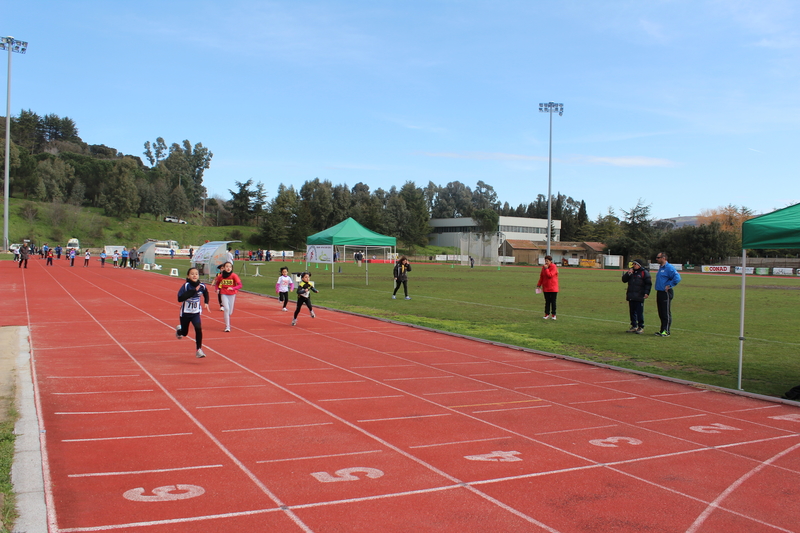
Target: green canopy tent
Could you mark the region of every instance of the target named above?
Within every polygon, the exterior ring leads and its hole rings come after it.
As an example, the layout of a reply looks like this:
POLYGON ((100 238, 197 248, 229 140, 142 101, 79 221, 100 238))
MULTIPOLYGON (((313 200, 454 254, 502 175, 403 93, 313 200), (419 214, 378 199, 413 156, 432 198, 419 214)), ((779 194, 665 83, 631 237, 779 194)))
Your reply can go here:
POLYGON ((800 248, 800 203, 750 219, 744 222, 742 228, 742 274, 740 320, 738 387, 741 391, 744 333, 746 274, 746 250, 750 249, 779 248, 800 248))
MULTIPOLYGON (((324 255, 309 253, 316 247, 329 247, 332 251, 339 247, 343 252, 342 257, 346 257, 347 247, 356 248, 366 250, 372 248, 392 249, 393 253, 396 249, 396 238, 383 235, 366 228, 352 218, 348 218, 340 223, 314 235, 307 237, 307 262, 313 254, 313 261, 333 264, 333 253, 328 258, 324 255)), ((365 267, 367 286, 369 282, 368 269, 369 261, 365 267)), ((332 289, 334 286, 334 273, 331 267, 332 289)))

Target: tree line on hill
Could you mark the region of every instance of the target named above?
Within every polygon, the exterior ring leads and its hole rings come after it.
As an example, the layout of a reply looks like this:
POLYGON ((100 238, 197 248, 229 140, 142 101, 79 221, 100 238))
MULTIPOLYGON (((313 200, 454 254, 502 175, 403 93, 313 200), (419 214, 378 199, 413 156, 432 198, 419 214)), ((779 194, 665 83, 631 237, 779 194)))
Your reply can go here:
MULTIPOLYGON (((243 224, 260 228, 252 244, 276 248, 303 248, 306 237, 351 217, 373 231, 397 237, 406 247, 426 246, 430 218, 472 218, 479 223, 479 231, 497 232, 499 215, 547 219, 547 195, 539 194, 533 202, 514 205, 500 201, 493 187, 481 180, 473 188, 457 180, 440 186, 431 182, 422 187, 409 180, 399 188, 373 189, 361 181, 352 187, 314 178, 297 187, 281 183, 274 197, 270 199, 262 182, 236 182, 229 199, 208 197, 203 182, 204 171, 209 168, 213 154, 201 143, 182 142, 169 144, 161 137, 145 142, 143 155, 149 166, 139 156, 125 155, 106 145, 90 145, 81 140, 74 120, 52 114, 41 116, 29 110, 11 118, 10 184, 12 195, 48 202, 101 207, 107 215, 122 218, 152 214, 158 219, 168 214, 212 225, 243 224)), ((650 215, 650 206, 641 202, 618 217, 612 208, 590 221, 585 202, 559 193, 552 197, 552 219, 561 221, 560 241, 602 242, 615 254, 648 258, 660 250, 681 261, 697 263, 740 254, 741 223, 753 214, 747 207, 729 206, 706 212, 700 219, 701 225, 675 229, 666 223, 657 224, 650 215)), ((0 139, 0 164, 4 155, 4 141, 0 139)), ((4 139, 4 120, 0 125, 4 139)))

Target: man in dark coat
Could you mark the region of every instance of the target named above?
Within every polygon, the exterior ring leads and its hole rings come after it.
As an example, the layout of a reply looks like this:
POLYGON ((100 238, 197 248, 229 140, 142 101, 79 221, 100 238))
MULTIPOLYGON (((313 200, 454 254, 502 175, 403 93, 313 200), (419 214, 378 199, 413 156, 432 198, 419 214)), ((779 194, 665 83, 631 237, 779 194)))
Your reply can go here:
POLYGON ((631 326, 627 332, 639 334, 643 333, 644 323, 644 302, 649 296, 652 286, 652 280, 649 271, 645 266, 644 260, 633 260, 631 266, 622 276, 622 282, 628 283, 626 298, 629 303, 630 320, 631 326))

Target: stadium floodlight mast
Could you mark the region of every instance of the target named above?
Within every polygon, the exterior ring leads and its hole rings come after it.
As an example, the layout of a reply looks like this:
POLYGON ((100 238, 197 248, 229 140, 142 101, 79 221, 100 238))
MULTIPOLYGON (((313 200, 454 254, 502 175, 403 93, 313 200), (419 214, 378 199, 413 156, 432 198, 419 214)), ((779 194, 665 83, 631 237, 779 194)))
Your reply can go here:
POLYGON ((9 252, 9 236, 8 232, 9 224, 9 192, 10 170, 10 133, 11 75, 12 52, 24 54, 27 51, 28 43, 24 41, 20 41, 10 36, 0 38, 0 50, 8 50, 7 100, 5 132, 4 189, 4 222, 3 251, 9 252))
POLYGON ((548 187, 548 213, 547 236, 547 241, 546 255, 551 255, 552 212, 552 196, 551 192, 552 174, 552 127, 553 123, 552 118, 555 111, 559 116, 563 116, 564 107, 563 103, 548 102, 550 103, 539 103, 539 111, 549 113, 550 117, 549 154, 548 187))

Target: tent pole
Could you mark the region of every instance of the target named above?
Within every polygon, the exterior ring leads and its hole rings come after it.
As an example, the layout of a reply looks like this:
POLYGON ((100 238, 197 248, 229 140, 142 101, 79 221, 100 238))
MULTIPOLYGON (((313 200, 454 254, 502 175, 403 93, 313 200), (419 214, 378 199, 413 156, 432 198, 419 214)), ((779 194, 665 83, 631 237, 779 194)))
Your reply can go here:
POLYGON ((744 331, 745 309, 746 268, 746 249, 742 249, 742 271, 741 292, 740 315, 739 353, 738 368, 738 389, 742 391, 742 373, 743 359, 744 331))

